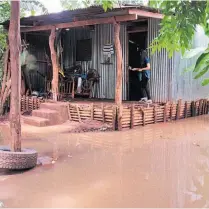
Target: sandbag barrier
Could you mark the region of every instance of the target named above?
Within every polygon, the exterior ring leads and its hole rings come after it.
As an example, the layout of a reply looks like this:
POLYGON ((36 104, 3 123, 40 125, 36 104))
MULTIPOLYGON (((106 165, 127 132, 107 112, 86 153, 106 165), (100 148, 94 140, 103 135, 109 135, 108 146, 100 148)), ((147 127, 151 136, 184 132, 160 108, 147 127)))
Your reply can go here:
POLYGON ((69 116, 70 120, 80 122, 84 120, 89 119, 99 121, 110 124, 112 124, 113 130, 119 130, 130 129, 139 126, 144 126, 150 124, 158 123, 163 122, 167 122, 173 120, 177 120, 185 118, 192 117, 200 115, 208 114, 209 107, 209 103, 207 99, 203 99, 198 101, 188 102, 183 102, 181 99, 177 102, 170 102, 163 104, 159 104, 145 105, 133 103, 131 104, 124 104, 121 108, 122 116, 120 120, 118 116, 119 112, 119 108, 114 104, 107 104, 103 103, 99 104, 69 104, 69 116))
POLYGON ((35 97, 23 96, 21 99, 21 110, 22 114, 26 112, 31 112, 32 110, 39 109, 41 103, 45 102, 45 100, 44 99, 35 97))

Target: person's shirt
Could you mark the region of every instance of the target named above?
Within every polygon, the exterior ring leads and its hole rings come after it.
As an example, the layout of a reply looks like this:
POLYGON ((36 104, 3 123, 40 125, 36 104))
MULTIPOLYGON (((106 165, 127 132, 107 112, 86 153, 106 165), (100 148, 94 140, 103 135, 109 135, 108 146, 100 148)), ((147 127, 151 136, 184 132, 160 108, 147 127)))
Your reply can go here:
MULTIPOLYGON (((150 69, 148 70, 144 70, 140 72, 139 73, 138 75, 139 77, 140 82, 142 79, 143 72, 147 78, 150 79, 151 74, 150 69)), ((147 57, 145 57, 144 62, 142 63, 144 63, 142 67, 143 68, 147 67, 147 64, 150 63, 150 59, 147 57)))

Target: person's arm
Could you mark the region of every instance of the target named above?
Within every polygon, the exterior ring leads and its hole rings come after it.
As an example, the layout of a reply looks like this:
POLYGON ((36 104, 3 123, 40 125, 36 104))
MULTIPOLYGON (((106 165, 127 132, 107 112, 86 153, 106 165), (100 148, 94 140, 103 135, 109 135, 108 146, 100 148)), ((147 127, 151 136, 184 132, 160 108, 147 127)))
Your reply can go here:
POLYGON ((145 58, 145 61, 147 66, 144 68, 140 68, 136 71, 139 71, 150 70, 150 62, 149 58, 145 58))
POLYGON ((150 63, 147 63, 147 67, 143 68, 140 69, 140 71, 146 70, 150 70, 150 63))

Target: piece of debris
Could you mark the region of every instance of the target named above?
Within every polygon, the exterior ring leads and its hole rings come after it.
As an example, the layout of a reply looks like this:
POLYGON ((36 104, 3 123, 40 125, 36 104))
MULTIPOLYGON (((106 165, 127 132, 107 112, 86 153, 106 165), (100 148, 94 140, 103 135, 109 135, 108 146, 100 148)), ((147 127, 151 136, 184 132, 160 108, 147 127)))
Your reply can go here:
POLYGON ((200 145, 195 142, 193 142, 193 145, 200 147, 200 145))
POLYGON ((77 133, 88 132, 99 132, 112 131, 112 126, 109 124, 104 124, 103 122, 92 120, 84 120, 86 121, 81 121, 83 122, 79 124, 79 126, 69 132, 77 133))
POLYGON ((51 157, 45 156, 43 157, 39 157, 37 161, 37 164, 40 165, 48 165, 52 164, 53 160, 51 157))
POLYGON ((4 208, 4 206, 3 202, 0 201, 0 208, 4 208))

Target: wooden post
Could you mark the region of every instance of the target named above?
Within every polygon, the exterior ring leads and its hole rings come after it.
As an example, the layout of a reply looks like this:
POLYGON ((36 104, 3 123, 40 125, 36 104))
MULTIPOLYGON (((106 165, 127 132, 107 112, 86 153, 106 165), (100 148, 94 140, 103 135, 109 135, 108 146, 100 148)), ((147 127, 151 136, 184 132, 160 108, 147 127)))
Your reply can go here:
POLYGON ((196 116, 196 110, 195 105, 195 101, 192 101, 191 106, 191 115, 192 117, 196 116))
POLYGON ((118 110, 118 115, 117 113, 118 119, 118 129, 120 129, 122 122, 122 50, 119 35, 120 37, 120 24, 116 22, 116 20, 115 19, 114 26, 114 38, 115 42, 116 56, 117 69, 116 78, 117 78, 116 80, 115 97, 115 102, 117 106, 118 110))
POLYGON ((113 105, 113 113, 112 124, 113 130, 116 130, 116 114, 117 110, 116 106, 113 105))
POLYGON ((178 99, 177 109, 176 120, 180 119, 181 103, 181 98, 179 101, 178 99))
POLYGON ((189 103, 185 102, 185 108, 184 117, 187 118, 188 116, 188 104, 189 103))
POLYGON ((202 115, 203 113, 202 108, 203 110, 203 102, 202 98, 199 102, 199 115, 202 115))
POLYGON ((72 86, 72 99, 74 99, 75 95, 75 91, 74 90, 75 86, 75 82, 74 79, 75 81, 74 77, 73 79, 72 83, 73 81, 72 86))
POLYGON ((20 1, 18 0, 16 1, 11 1, 11 14, 10 18, 9 35, 10 56, 11 64, 11 93, 10 114, 10 121, 11 143, 11 150, 16 152, 20 152, 21 150, 21 126, 20 117, 21 111, 20 107, 21 101, 20 97, 21 81, 20 57, 21 42, 20 35, 20 1))
POLYGON ((157 114, 156 107, 158 106, 154 105, 154 110, 153 108, 154 114, 154 123, 157 123, 157 114))
POLYGON ((134 128, 134 104, 132 104, 131 107, 131 112, 130 117, 131 115, 130 127, 131 129, 134 128))
POLYGON ((102 110, 102 118, 104 124, 105 122, 105 113, 104 108, 104 104, 103 102, 101 106, 102 110))
POLYGON ((54 26, 51 30, 51 33, 49 39, 49 45, 51 54, 51 58, 53 71, 52 88, 53 100, 56 101, 57 101, 58 97, 58 93, 59 89, 58 91, 59 74, 57 59, 57 57, 54 45, 56 36, 56 29, 54 26))
POLYGON ((170 120, 174 119, 173 118, 172 115, 173 117, 173 101, 170 106, 170 120))
POLYGON ((143 125, 144 127, 146 125, 145 118, 145 112, 143 108, 141 108, 142 113, 142 117, 143 125))
POLYGON ((165 103, 164 108, 164 122, 168 121, 167 120, 167 105, 168 107, 167 103, 165 103))

